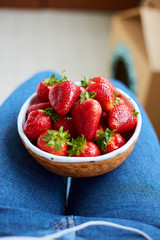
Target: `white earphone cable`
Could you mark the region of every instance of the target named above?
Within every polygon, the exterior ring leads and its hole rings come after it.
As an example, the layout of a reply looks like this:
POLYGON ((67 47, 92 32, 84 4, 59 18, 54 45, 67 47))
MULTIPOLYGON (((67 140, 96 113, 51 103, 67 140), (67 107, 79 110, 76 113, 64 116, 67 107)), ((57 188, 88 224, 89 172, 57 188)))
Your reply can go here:
POLYGON ((129 231, 139 234, 145 238, 145 239, 149 240, 153 240, 149 235, 144 232, 140 230, 135 228, 129 227, 114 223, 105 221, 89 221, 84 223, 83 223, 79 225, 69 228, 63 230, 57 233, 52 234, 47 236, 42 237, 41 239, 46 240, 52 240, 63 236, 69 233, 77 231, 85 228, 91 226, 96 225, 100 225, 112 227, 129 231))
POLYGON ((63 236, 69 233, 77 231, 85 228, 90 226, 99 225, 107 226, 116 228, 124 230, 129 231, 136 233, 140 235, 146 239, 149 240, 153 240, 149 235, 142 231, 138 229, 114 223, 105 221, 89 221, 87 222, 86 222, 76 226, 62 230, 59 232, 52 234, 41 237, 37 237, 21 236, 0 237, 1 240, 19 240, 17 239, 24 240, 53 240, 63 236))

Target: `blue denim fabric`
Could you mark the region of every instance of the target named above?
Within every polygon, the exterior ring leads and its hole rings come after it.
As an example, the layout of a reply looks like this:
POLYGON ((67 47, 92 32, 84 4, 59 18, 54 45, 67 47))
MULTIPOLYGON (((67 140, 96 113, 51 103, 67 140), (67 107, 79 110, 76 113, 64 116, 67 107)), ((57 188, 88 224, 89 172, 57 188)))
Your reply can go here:
POLYGON ((25 149, 19 137, 17 129, 17 117, 19 112, 22 105, 28 97, 30 95, 36 90, 36 86, 40 80, 44 80, 44 77, 50 76, 50 73, 40 73, 35 76, 31 79, 20 86, 3 104, 0 109, 0 124, 1 128, 0 141, 0 189, 1 192, 0 197, 0 206, 8 208, 19 208, 17 207, 30 208, 45 211, 51 212, 55 214, 65 214, 65 203, 66 183, 66 179, 46 171, 38 164, 34 160, 25 149))
MULTIPOLYGON (((160 160, 160 154, 159 143, 147 116, 140 104, 138 103, 142 116, 142 129, 138 140, 132 153, 123 164, 113 171, 104 175, 96 177, 84 179, 73 179, 70 194, 68 214, 81 215, 79 216, 97 217, 99 216, 104 217, 125 219, 129 219, 160 227, 160 160)), ((132 98, 136 98, 134 96, 127 88, 117 81, 113 81, 114 84, 129 94, 132 98)))
MULTIPOLYGON (((141 133, 138 141, 133 151, 124 163, 115 170, 107 174, 97 177, 81 179, 72 179, 71 190, 68 203, 69 203, 67 210, 65 205, 66 193, 66 178, 51 173, 44 169, 32 158, 24 147, 18 135, 16 122, 18 114, 22 105, 31 94, 36 91, 37 83, 53 74, 49 71, 38 73, 15 90, 11 96, 4 102, 0 108, 0 124, 1 128, 0 141, 0 236, 42 236, 56 232, 85 222, 91 220, 101 220, 108 221, 140 229, 149 234, 154 240, 160 240, 160 160, 160 155, 159 144, 157 138, 150 122, 140 104, 138 103, 141 111, 143 120, 141 133)), ((113 240, 122 239, 144 239, 140 235, 122 230, 114 229, 110 227, 98 226, 92 226, 69 234, 59 239, 109 239, 113 240)), ((121 83, 113 80, 115 85, 128 93, 135 99, 134 95, 121 83)))

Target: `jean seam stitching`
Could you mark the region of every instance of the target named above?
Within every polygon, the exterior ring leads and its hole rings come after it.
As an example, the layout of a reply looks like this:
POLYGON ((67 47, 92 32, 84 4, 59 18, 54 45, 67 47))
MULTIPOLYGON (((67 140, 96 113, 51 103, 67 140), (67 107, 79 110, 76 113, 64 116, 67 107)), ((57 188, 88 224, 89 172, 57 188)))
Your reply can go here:
POLYGON ((67 228, 74 226, 75 223, 74 220, 70 219, 72 220, 67 221, 69 220, 65 220, 56 224, 56 225, 52 227, 52 230, 56 230, 61 229, 66 226, 67 226, 67 228), (71 225, 73 226, 70 226, 71 225))
POLYGON ((52 228, 52 230, 56 230, 60 229, 66 225, 67 224, 66 220, 67 222, 66 218, 65 220, 59 222, 55 224, 52 228))

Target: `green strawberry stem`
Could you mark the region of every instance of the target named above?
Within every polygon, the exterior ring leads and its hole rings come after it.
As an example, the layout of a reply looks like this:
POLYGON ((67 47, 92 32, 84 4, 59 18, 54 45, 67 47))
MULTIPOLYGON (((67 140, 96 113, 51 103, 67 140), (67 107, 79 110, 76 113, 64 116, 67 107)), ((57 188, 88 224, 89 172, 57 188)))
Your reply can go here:
POLYGON ((86 100, 89 99, 93 99, 94 98, 96 94, 94 94, 94 91, 90 92, 90 93, 86 91, 84 93, 83 91, 80 95, 80 99, 79 102, 82 103, 86 100))
POLYGON ((62 79, 59 81, 63 81, 62 82, 67 80, 67 77, 64 75, 65 69, 62 73, 62 79))
POLYGON ((116 96, 118 95, 117 92, 114 91, 114 105, 118 104, 120 99, 121 100, 123 99, 116 96))
POLYGON ((87 88, 89 81, 90 83, 91 84, 96 83, 92 81, 90 81, 90 79, 85 76, 84 75, 84 80, 81 80, 81 86, 85 88, 87 88))
POLYGON ((61 147, 64 143, 69 144, 70 142, 69 143, 70 133, 69 135, 68 130, 63 132, 63 126, 61 126, 59 130, 60 131, 55 130, 51 130, 47 129, 48 135, 47 135, 43 137, 43 141, 48 142, 47 146, 55 146, 56 151, 59 152, 57 151, 61 150, 61 147))
POLYGON ((60 120, 60 118, 57 113, 54 112, 52 108, 47 108, 44 110, 40 110, 40 111, 45 113, 47 115, 51 117, 51 118, 55 123, 60 120))
POLYGON ((94 142, 98 147, 101 151, 107 151, 107 147, 109 140, 112 136, 113 134, 116 130, 111 131, 108 127, 105 132, 98 132, 99 137, 94 142))
POLYGON ((59 78, 56 78, 55 74, 52 74, 50 78, 45 79, 43 82, 46 83, 51 86, 59 82, 58 79, 59 78))
POLYGON ((68 154, 69 156, 76 155, 78 156, 82 150, 83 150, 85 145, 86 145, 86 140, 83 134, 81 138, 79 135, 76 139, 72 139, 72 140, 73 141, 68 144, 72 147, 71 148, 68 152, 70 154, 68 154))
POLYGON ((55 74, 52 74, 50 78, 45 79, 43 82, 46 83, 51 86, 58 83, 61 83, 67 80, 67 78, 64 74, 65 70, 62 72, 62 76, 61 80, 58 80, 58 78, 56 78, 55 74))
POLYGON ((84 80, 81 80, 81 86, 85 88, 87 87, 90 80, 90 79, 85 76, 84 75, 84 80))
POLYGON ((134 108, 133 113, 136 118, 137 116, 139 113, 140 112, 136 112, 134 108))

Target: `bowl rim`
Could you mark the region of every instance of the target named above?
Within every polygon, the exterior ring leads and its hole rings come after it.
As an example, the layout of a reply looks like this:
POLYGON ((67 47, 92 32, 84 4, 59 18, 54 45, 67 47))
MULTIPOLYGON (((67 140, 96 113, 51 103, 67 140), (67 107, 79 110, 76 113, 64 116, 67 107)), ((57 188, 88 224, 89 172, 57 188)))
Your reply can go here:
MULTIPOLYGON (((134 100, 126 93, 120 89, 118 88, 117 88, 120 92, 133 106, 136 112, 140 112, 137 116, 137 125, 133 134, 131 138, 120 148, 112 152, 102 155, 95 157, 76 157, 62 156, 54 155, 50 153, 44 151, 33 145, 24 133, 23 129, 23 125, 25 121, 26 117, 26 112, 29 106, 30 106, 31 100, 33 100, 33 98, 36 98, 37 94, 36 92, 29 97, 22 106, 18 115, 17 122, 18 132, 26 147, 36 154, 53 162, 75 163, 92 162, 94 162, 106 160, 114 157, 124 152, 137 140, 140 133, 142 122, 142 118, 141 113, 138 106, 134 100)), ((74 82, 78 85, 81 84, 78 82, 74 82)))

